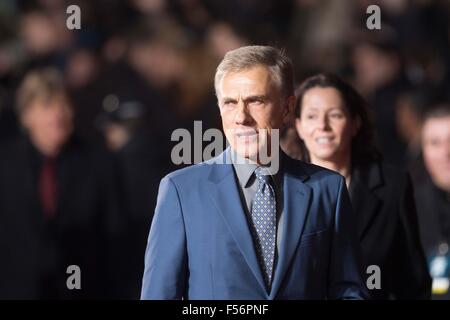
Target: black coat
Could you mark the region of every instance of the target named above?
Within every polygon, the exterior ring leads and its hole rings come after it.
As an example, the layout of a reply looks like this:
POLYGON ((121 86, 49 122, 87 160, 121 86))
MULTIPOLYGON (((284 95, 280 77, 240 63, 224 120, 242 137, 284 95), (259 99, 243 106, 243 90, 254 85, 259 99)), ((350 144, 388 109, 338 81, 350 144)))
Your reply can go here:
POLYGON ((5 143, 0 148, 0 299, 77 298, 106 297, 112 293, 114 260, 113 255, 114 240, 119 233, 121 224, 120 213, 116 204, 115 186, 108 156, 96 151, 74 138, 67 144, 57 160, 58 207, 56 215, 53 219, 44 218, 38 197, 37 178, 42 159, 25 137, 5 143), (66 270, 69 265, 78 265, 81 270, 81 290, 68 290, 66 284, 68 276, 66 270))
MULTIPOLYGON (((422 243, 425 254, 430 265, 431 265, 434 258, 439 254, 449 259, 450 255, 447 248, 450 244, 450 193, 440 189, 433 183, 429 176, 416 188, 415 192, 422 243)), ((433 294, 433 299, 446 300, 450 300, 450 291, 433 294)), ((448 270, 446 275, 448 278, 448 270)), ((430 270, 433 268, 430 266, 430 270)))
MULTIPOLYGON (((363 263, 363 271, 366 272, 368 265, 378 265, 381 270, 381 289, 369 290, 374 299, 429 299, 431 292, 431 282, 427 269, 426 262, 421 245, 418 227, 417 216, 412 186, 408 175, 400 170, 390 166, 374 162, 361 165, 355 165, 352 172, 352 178, 349 189, 353 207, 358 220, 357 225, 362 252, 363 263)), ((366 279, 371 275, 366 273, 366 279)))
POLYGON ((421 238, 424 250, 426 254, 430 254, 437 249, 441 243, 445 243, 450 244, 450 195, 442 190, 438 189, 433 183, 430 178, 427 178, 421 185, 416 188, 415 193, 417 203, 418 215, 420 224, 421 238))

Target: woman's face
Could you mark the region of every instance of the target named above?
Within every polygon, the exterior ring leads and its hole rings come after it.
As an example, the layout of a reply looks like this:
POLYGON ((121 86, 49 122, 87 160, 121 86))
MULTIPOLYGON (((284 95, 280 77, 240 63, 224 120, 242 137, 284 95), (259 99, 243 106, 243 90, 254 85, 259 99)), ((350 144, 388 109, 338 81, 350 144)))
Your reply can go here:
POLYGON ((336 162, 349 156, 351 151, 351 142, 353 137, 357 132, 357 126, 356 121, 353 121, 345 105, 340 93, 337 89, 331 87, 327 88, 316 87, 307 90, 303 96, 301 103, 301 111, 300 118, 296 119, 296 128, 300 137, 304 142, 310 154, 310 158, 312 163, 323 161, 329 161, 336 162))

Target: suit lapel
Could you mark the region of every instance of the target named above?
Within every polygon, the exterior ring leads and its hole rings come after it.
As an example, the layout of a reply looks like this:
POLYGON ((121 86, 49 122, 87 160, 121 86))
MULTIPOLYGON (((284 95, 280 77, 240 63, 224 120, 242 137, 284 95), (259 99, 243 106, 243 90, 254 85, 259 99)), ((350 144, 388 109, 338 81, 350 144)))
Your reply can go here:
MULTIPOLYGON (((211 191, 209 194, 216 206, 245 259, 252 272, 260 285, 262 290, 267 293, 266 287, 254 248, 253 241, 245 214, 242 205, 238 190, 237 183, 234 174, 232 164, 228 161, 224 164, 215 164, 211 165, 211 170, 208 183, 210 184, 209 189, 211 191)), ((229 149, 227 149, 224 154, 228 158, 229 149)))
POLYGON ((297 248, 299 240, 302 234, 304 225, 308 215, 311 195, 311 188, 302 182, 309 177, 301 169, 301 162, 295 162, 284 155, 284 159, 283 163, 284 167, 283 192, 284 202, 283 210, 284 218, 280 254, 275 271, 270 298, 274 300, 292 259, 297 248))
POLYGON ((380 186, 382 183, 382 179, 380 169, 376 164, 374 164, 366 168, 356 167, 353 173, 353 182, 351 182, 350 193, 353 208, 358 221, 357 223, 359 239, 362 240, 366 233, 367 229, 375 218, 378 211, 377 209, 381 203, 381 200, 374 194, 373 190, 380 186))

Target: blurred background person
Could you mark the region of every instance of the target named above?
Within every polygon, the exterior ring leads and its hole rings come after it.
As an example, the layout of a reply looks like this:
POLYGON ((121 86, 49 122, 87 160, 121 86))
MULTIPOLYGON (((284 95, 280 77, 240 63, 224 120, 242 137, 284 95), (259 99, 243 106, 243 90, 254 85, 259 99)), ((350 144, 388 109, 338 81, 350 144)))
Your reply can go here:
POLYGON ((15 139, 3 143, 0 148, 0 250, 2 262, 0 266, 0 297, 4 299, 75 298, 95 298, 106 297, 114 292, 113 275, 108 272, 107 266, 115 261, 112 255, 117 248, 113 248, 114 239, 118 237, 121 224, 117 201, 116 183, 112 169, 112 163, 106 154, 92 148, 74 134, 72 105, 61 75, 56 69, 44 68, 29 71, 17 91, 17 111, 24 133, 15 139), (67 269, 72 264, 81 268, 81 290, 70 290, 66 287, 67 269))
POLYGON ((390 164, 400 165, 405 162, 405 155, 407 150, 407 146, 401 138, 399 131, 396 125, 396 116, 395 101, 400 92, 405 91, 410 85, 409 81, 405 74, 404 66, 395 36, 386 32, 381 35, 375 36, 370 35, 357 40, 352 50, 352 61, 355 74, 355 85, 364 95, 373 106, 374 126, 377 133, 376 139, 382 153, 386 162, 390 164))
POLYGON ((302 160, 336 171, 345 177, 349 190, 353 208, 357 217, 357 225, 365 272, 370 265, 377 265, 381 271, 381 289, 369 290, 374 299, 429 299, 431 286, 427 271, 425 258, 421 247, 416 212, 410 179, 406 173, 384 163, 374 143, 374 130, 367 109, 366 102, 352 87, 333 74, 318 74, 303 81, 298 90, 298 96, 295 125, 302 144, 302 160))
POLYGON ((161 150, 167 150, 168 141, 154 136, 144 127, 145 107, 141 102, 130 100, 120 101, 116 95, 110 95, 104 98, 103 112, 96 118, 96 125, 104 137, 108 148, 114 155, 115 168, 119 181, 119 194, 122 212, 127 221, 127 227, 123 233, 121 246, 125 249, 120 261, 116 261, 124 272, 121 276, 120 297, 138 299, 140 294, 141 281, 144 268, 143 262, 148 233, 151 225, 156 199, 153 195, 157 194, 159 183, 164 174, 170 172, 170 157, 161 150))
POLYGON ((422 116, 429 104, 431 99, 427 89, 418 87, 415 87, 398 95, 396 99, 396 123, 402 141, 406 144, 407 148, 404 156, 407 160, 407 163, 412 164, 420 157, 421 151, 421 120, 422 116))
POLYGON ((426 181, 417 186, 415 192, 423 247, 428 259, 430 273, 433 278, 433 297, 437 299, 450 299, 450 255, 449 251, 450 239, 450 104, 442 103, 430 108, 425 114, 423 120, 423 127, 421 131, 423 158, 428 177, 426 181))

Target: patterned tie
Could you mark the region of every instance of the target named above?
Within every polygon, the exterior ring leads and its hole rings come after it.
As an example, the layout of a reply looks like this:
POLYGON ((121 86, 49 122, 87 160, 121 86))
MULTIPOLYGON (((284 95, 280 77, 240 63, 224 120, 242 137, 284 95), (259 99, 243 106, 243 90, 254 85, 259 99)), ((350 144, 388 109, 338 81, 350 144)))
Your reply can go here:
POLYGON ((254 171, 258 182, 258 188, 253 202, 251 215, 254 227, 254 236, 256 249, 264 275, 267 287, 270 288, 272 279, 274 261, 276 237, 276 208, 275 193, 269 181, 270 177, 268 175, 264 175, 260 166, 254 171))

